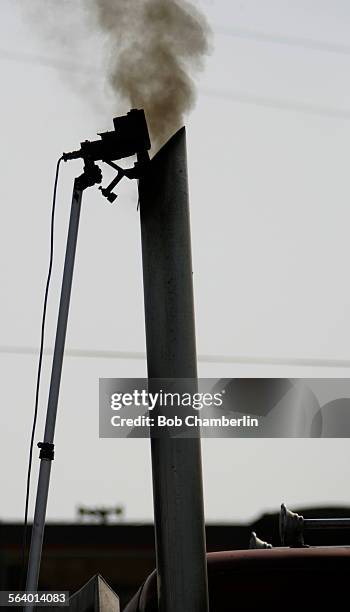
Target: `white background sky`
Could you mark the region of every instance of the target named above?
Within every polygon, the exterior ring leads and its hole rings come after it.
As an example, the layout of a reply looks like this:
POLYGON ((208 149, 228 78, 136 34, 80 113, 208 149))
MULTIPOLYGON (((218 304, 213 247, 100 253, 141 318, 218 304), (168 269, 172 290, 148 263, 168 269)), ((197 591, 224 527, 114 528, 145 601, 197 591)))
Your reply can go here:
MULTIPOLYGON (((199 2, 214 29, 214 50, 199 81, 198 105, 187 120, 198 353, 211 354, 350 360, 349 210, 350 198, 350 6, 346 0, 221 0, 199 2)), ((1 346, 38 346, 43 294, 48 262, 50 209, 55 163, 62 151, 77 148, 80 141, 112 127, 112 117, 129 109, 108 96, 100 67, 101 43, 98 37, 79 41, 75 48, 59 46, 26 20, 17 0, 1 0, 0 39, 1 103, 0 126, 1 202, 1 346), (63 73, 42 60, 69 65, 63 73), (74 66, 88 67, 79 75, 74 66)), ((126 505, 126 520, 149 520, 153 517, 149 446, 146 440, 98 440, 98 377, 133 377, 146 375, 145 361, 69 358, 65 359, 57 425, 56 446, 48 508, 48 519, 74 520, 76 505, 126 505)), ((264 510, 277 510, 283 500, 291 507, 321 503, 349 503, 349 440, 207 440, 202 443, 206 516, 209 521, 250 520, 264 510)), ((94 189, 87 193, 83 205, 67 341, 69 348, 145 351, 140 241, 135 185, 122 185, 118 205, 110 206, 94 189)), ((0 480, 1 492, 0 519, 21 520, 23 513, 29 438, 33 412, 37 356, 0 354, 1 374, 0 480)), ((78 161, 62 167, 57 207, 55 269, 49 306, 46 346, 53 345, 72 181, 81 168, 78 161)), ((265 376, 348 376, 348 369, 199 363, 201 377, 265 376)), ((42 439, 51 359, 45 358, 37 440, 42 439)), ((32 492, 36 489, 38 454, 35 450, 32 492)), ((66 35, 76 31, 67 19, 66 35)))

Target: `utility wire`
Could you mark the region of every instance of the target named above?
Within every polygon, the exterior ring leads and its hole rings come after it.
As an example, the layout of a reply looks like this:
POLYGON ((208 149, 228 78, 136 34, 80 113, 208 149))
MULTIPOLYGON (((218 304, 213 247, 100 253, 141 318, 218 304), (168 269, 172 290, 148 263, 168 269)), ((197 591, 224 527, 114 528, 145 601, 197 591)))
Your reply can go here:
POLYGON ((320 40, 276 34, 240 28, 229 28, 222 26, 217 26, 214 31, 221 35, 231 37, 266 43, 270 43, 302 48, 308 50, 345 55, 350 55, 350 45, 339 43, 334 43, 320 40))
POLYGON ((30 487, 33 453, 33 447, 37 421, 42 364, 44 350, 45 328, 48 296, 52 272, 54 251, 54 226, 56 202, 57 188, 60 165, 63 158, 61 157, 57 162, 52 201, 50 241, 50 251, 48 272, 45 290, 42 315, 41 330, 41 337, 40 344, 36 386, 34 414, 31 434, 27 478, 25 504, 22 550, 22 558, 20 580, 20 589, 24 590, 25 586, 25 563, 27 543, 28 514, 30 491, 30 487))
MULTIPOLYGON (((259 106, 265 108, 272 108, 284 111, 294 112, 317 116, 322 116, 330 118, 348 120, 350 119, 350 110, 333 107, 321 106, 301 102, 299 103, 292 100, 271 98, 243 92, 235 91, 228 91, 211 88, 200 88, 198 92, 209 97, 225 99, 233 101, 238 103, 259 106)), ((48 58, 41 56, 23 54, 19 52, 9 52, 0 49, 0 59, 29 63, 33 65, 40 65, 51 68, 63 70, 69 72, 86 72, 90 77, 101 78, 95 67, 90 67, 86 65, 79 65, 48 58), (93 73, 96 69, 96 75, 93 73)))
POLYGON ((215 89, 204 88, 206 89, 199 90, 205 95, 213 97, 218 97, 231 100, 238 103, 247 104, 268 108, 272 108, 284 111, 289 111, 311 115, 325 116, 329 118, 350 120, 350 110, 315 105, 301 102, 301 103, 288 100, 279 99, 260 96, 243 92, 238 92, 222 91, 215 89))
POLYGON ((51 58, 38 54, 2 49, 0 49, 0 59, 3 60, 30 64, 57 69, 69 72, 74 72, 85 73, 93 76, 95 70, 97 76, 99 75, 97 67, 75 63, 61 59, 51 58))
MULTIPOLYGON (((217 25, 213 28, 214 34, 221 36, 265 43, 277 44, 319 52, 330 53, 342 55, 350 55, 350 45, 343 43, 339 43, 290 35, 253 30, 247 28, 233 27, 229 27, 217 25)), ((79 65, 69 62, 64 62, 61 60, 49 59, 39 54, 0 49, 0 56, 6 59, 17 61, 24 61, 28 62, 37 61, 44 65, 55 65, 61 69, 85 71, 91 74, 91 67, 84 65, 79 65)))
MULTIPOLYGON (((289 366, 339 368, 350 368, 350 359, 336 359, 314 358, 290 357, 247 356, 216 354, 198 354, 198 362, 207 363, 253 365, 274 365, 289 366)), ((103 359, 138 360, 145 360, 147 355, 143 352, 131 351, 97 350, 93 349, 72 349, 65 349, 65 357, 82 358, 103 359)), ((0 354, 11 354, 32 355, 38 352, 35 347, 27 346, 0 346, 0 354)), ((46 355, 53 355, 53 348, 47 348, 42 352, 46 355)))

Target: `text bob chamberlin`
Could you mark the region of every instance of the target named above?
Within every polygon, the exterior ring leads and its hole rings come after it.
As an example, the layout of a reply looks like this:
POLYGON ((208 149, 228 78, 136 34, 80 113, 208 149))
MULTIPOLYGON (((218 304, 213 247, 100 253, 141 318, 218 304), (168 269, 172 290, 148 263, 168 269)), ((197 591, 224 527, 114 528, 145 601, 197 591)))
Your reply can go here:
POLYGON ((188 427, 259 427, 259 422, 257 418, 251 418, 248 414, 238 418, 224 416, 208 418, 202 418, 197 415, 189 415, 184 418, 178 416, 170 417, 159 415, 156 419, 149 416, 141 415, 134 418, 130 417, 121 417, 118 415, 114 415, 111 420, 112 427, 152 427, 156 426, 161 427, 181 427, 184 425, 188 427))

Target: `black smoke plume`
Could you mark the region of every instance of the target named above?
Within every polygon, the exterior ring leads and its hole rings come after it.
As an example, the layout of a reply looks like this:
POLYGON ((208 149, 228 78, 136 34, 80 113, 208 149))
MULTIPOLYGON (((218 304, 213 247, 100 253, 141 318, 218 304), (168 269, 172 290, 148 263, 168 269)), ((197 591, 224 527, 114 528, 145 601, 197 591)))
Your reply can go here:
POLYGON ((193 77, 203 66, 203 61, 210 48, 210 29, 203 15, 191 4, 184 0, 59 0, 35 0, 36 4, 41 4, 41 11, 35 11, 35 18, 41 26, 47 25, 65 45, 70 38, 76 38, 66 34, 70 22, 73 28, 77 28, 76 21, 72 16, 74 11, 80 10, 85 20, 86 33, 102 35, 107 56, 105 62, 107 79, 116 100, 124 99, 131 107, 139 107, 145 109, 153 143, 157 146, 161 145, 171 134, 183 124, 185 115, 192 109, 195 103, 196 93, 193 77))

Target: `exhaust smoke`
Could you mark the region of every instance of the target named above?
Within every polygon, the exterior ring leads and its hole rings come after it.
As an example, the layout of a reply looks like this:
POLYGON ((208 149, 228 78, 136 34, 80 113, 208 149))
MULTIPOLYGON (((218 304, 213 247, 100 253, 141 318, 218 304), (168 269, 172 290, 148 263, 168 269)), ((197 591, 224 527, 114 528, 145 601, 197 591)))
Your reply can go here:
MULTIPOLYGON (((78 9, 84 17, 84 25, 90 33, 102 35, 108 55, 106 62, 106 76, 117 104, 120 99, 125 100, 132 108, 144 108, 145 110, 153 144, 159 147, 183 124, 185 115, 193 108, 196 95, 193 77, 203 66, 203 61, 210 48, 210 29, 204 16, 190 3, 184 0, 78 0, 67 0, 58 3, 54 0, 46 0, 41 5, 41 11, 35 11, 35 20, 40 19, 41 28, 46 22, 49 26, 55 23, 55 37, 67 40, 62 29, 69 28, 69 15, 78 9)), ((77 21, 73 19, 74 27, 77 21)), ((115 108, 116 114, 120 110, 115 108)))

